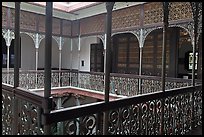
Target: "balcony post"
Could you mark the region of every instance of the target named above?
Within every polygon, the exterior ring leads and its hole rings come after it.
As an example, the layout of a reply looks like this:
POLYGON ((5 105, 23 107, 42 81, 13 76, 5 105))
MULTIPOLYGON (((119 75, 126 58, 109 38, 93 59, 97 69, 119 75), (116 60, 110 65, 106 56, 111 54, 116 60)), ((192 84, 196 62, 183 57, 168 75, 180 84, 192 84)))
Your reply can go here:
POLYGON ((19 55, 20 51, 20 47, 19 49, 20 45, 20 22, 19 24, 20 20, 19 22, 20 16, 20 2, 15 2, 15 38, 14 53, 15 56, 14 61, 14 88, 18 87, 19 85, 19 65, 20 59, 19 61, 20 57, 19 55))
MULTIPOLYGON (((108 103, 109 102, 109 98, 110 82, 110 69, 111 65, 110 56, 111 58, 110 54, 111 50, 110 52, 111 39, 112 23, 112 10, 115 2, 106 2, 107 15, 106 16, 106 29, 105 34, 107 35, 106 40, 106 49, 105 66, 105 103, 108 103)), ((104 123, 103 134, 106 135, 107 135, 108 131, 108 112, 105 112, 104 119, 104 123)))
MULTIPOLYGON (((53 3, 51 2, 46 2, 46 18, 45 27, 46 25, 45 32, 45 63, 44 68, 45 68, 44 72, 45 76, 44 81, 44 102, 45 100, 44 109, 44 114, 49 114, 51 110, 51 103, 50 99, 51 91, 51 67, 52 47, 52 21, 53 3)), ((45 135, 50 135, 51 133, 51 126, 49 125, 44 125, 44 129, 45 135)))
POLYGON ((18 100, 15 96, 15 87, 16 89, 19 85, 19 64, 20 60, 19 62, 20 57, 19 56, 20 50, 19 46, 20 48, 20 25, 19 21, 20 17, 20 2, 15 2, 15 37, 14 54, 15 55, 14 62, 14 91, 12 103, 12 111, 13 115, 12 128, 12 135, 17 135, 18 131, 18 100))
MULTIPOLYGON (((196 56, 195 52, 197 45, 197 41, 198 25, 198 16, 199 12, 198 9, 199 3, 197 2, 191 2, 191 6, 193 14, 194 26, 194 38, 192 46, 193 44, 193 58, 192 73, 192 86, 195 86, 195 54, 196 56)), ((194 94, 194 90, 192 93, 192 112, 191 116, 192 114, 191 125, 193 129, 195 126, 194 117, 195 119, 194 112, 194 101, 195 99, 194 94)))
MULTIPOLYGON (((165 84, 166 68, 166 51, 167 37, 168 21, 168 11, 169 13, 168 6, 168 2, 163 2, 163 41, 162 56, 162 72, 161 76, 162 84, 162 91, 165 92, 165 84)), ((161 127, 160 132, 162 136, 164 133, 164 99, 162 99, 161 102, 161 127)))

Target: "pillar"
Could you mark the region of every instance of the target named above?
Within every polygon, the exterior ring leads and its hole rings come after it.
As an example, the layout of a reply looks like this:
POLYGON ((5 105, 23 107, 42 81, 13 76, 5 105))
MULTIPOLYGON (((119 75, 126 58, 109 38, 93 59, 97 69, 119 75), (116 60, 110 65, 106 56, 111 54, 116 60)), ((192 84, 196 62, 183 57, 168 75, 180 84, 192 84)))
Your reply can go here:
MULTIPOLYGON (((110 56, 111 48, 110 50, 111 43, 111 39, 112 23, 112 10, 115 2, 106 2, 107 15, 106 16, 106 28, 105 32, 107 36, 106 37, 106 49, 105 66, 105 103, 108 103, 109 102, 109 98, 110 82, 110 71, 111 63, 110 56)), ((108 112, 105 112, 104 115, 104 120, 103 135, 107 135, 108 131, 108 112)))

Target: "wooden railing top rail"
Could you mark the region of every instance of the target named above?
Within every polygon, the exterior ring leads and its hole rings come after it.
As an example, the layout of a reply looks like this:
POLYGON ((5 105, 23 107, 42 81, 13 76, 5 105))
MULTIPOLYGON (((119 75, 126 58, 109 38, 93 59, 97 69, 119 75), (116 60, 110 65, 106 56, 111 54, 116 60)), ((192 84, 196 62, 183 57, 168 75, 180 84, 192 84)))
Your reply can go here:
POLYGON ((6 84, 2 83, 2 90, 5 92, 10 93, 16 96, 17 97, 21 98, 36 105, 41 106, 42 106, 44 102, 43 103, 44 98, 36 93, 25 89, 19 87, 15 88, 11 85, 6 84))
POLYGON ((122 107, 129 106, 127 105, 137 104, 153 100, 159 99, 166 98, 170 96, 175 96, 181 94, 192 92, 194 91, 202 88, 202 85, 198 85, 194 87, 192 86, 191 86, 180 88, 171 89, 164 92, 160 91, 152 93, 144 94, 130 97, 117 99, 116 100, 105 103, 106 102, 100 102, 89 104, 68 108, 64 108, 59 110, 54 110, 50 112, 52 113, 45 115, 47 116, 43 116, 43 124, 49 124, 57 122, 64 121, 71 119, 77 118, 79 117, 102 112, 116 109, 122 107), (79 112, 84 112, 82 113, 79 112))
MULTIPOLYGON (((45 71, 43 70, 36 70, 38 71, 34 70, 19 70, 19 72, 24 73, 41 73, 45 71)), ((52 70, 52 72, 70 72, 70 70, 59 70, 61 71, 57 70, 52 70)), ((12 70, 8 71, 10 72, 4 71, 2 71, 3 74, 7 73, 5 74, 10 73, 14 73, 14 71, 12 70)), ((72 71, 71 70, 71 72, 72 72, 72 71)))

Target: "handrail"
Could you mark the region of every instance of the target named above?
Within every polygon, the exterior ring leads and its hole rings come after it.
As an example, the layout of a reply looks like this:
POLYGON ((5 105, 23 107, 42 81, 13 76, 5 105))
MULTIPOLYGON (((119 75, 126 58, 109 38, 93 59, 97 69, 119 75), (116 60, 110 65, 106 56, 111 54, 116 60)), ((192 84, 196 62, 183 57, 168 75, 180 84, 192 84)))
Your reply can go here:
POLYGON ((201 85, 194 86, 196 87, 190 86, 181 88, 171 89, 164 92, 160 91, 157 92, 140 95, 124 98, 117 99, 106 103, 104 102, 100 102, 89 104, 78 106, 77 107, 65 108, 59 110, 55 110, 51 111, 51 113, 47 115, 43 115, 43 124, 51 124, 57 122, 63 121, 76 118, 87 115, 92 114, 98 113, 106 111, 113 110, 120 107, 124 107, 133 104, 137 104, 153 100, 159 99, 166 98, 170 96, 175 96, 180 94, 192 92, 196 89, 202 88, 201 87, 201 85))
POLYGON ((44 100, 43 96, 41 96, 36 93, 32 91, 31 91, 18 87, 16 89, 11 85, 6 84, 2 83, 2 90, 5 92, 11 93, 17 97, 25 100, 34 104, 38 106, 42 106, 43 102, 43 98, 44 100))

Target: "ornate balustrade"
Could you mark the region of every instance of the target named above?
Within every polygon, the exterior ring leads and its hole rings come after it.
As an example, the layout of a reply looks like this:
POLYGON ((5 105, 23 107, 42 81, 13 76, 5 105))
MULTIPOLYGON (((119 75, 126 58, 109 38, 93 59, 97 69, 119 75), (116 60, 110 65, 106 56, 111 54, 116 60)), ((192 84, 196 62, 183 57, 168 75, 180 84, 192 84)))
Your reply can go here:
POLYGON ((104 112, 108 112, 108 130, 108 134, 114 135, 121 134, 127 135, 131 134, 142 135, 161 135, 160 128, 162 124, 162 117, 164 121, 163 125, 164 129, 164 134, 168 135, 175 134, 187 134, 192 128, 192 121, 195 127, 202 124, 202 85, 191 86, 167 90, 164 92, 159 91, 157 92, 130 97, 118 99, 107 103, 103 102, 94 103, 51 111, 51 113, 47 115, 43 114, 43 105, 46 100, 42 97, 33 92, 20 88, 15 89, 10 85, 2 84, 2 134, 44 134, 43 129, 44 124, 52 124, 52 134, 64 134, 83 135, 94 134, 92 135, 102 134, 103 128, 103 118, 104 112), (164 109, 162 110, 162 105, 164 109))
POLYGON ((8 85, 2 84, 2 135, 8 135, 12 134, 19 135, 35 135, 44 134, 41 120, 43 97, 40 96, 34 93, 21 88, 14 89, 11 85, 8 85))
MULTIPOLYGON (((192 130, 192 123, 194 123, 194 127, 202 124, 202 86, 198 86, 192 87, 184 87, 177 89, 172 89, 165 92, 158 92, 141 95, 139 96, 129 97, 112 101, 107 103, 103 102, 94 103, 85 105, 57 110, 52 111, 49 115, 43 115, 44 119, 45 119, 44 124, 53 124, 55 125, 60 122, 63 122, 63 135, 95 135, 102 134, 103 130, 103 114, 108 111, 108 134, 113 135, 161 135, 160 128, 163 125, 165 135, 182 135, 186 134, 192 130), (162 117, 165 120, 162 124, 162 117), (164 109, 162 110, 162 105, 164 109), (193 105, 194 107, 194 112, 193 109, 193 105), (192 116, 193 113, 194 119, 192 116)), ((57 131, 54 133, 52 134, 57 134, 57 131)))
MULTIPOLYGON (((131 96, 148 93, 159 91, 161 90, 161 78, 162 77, 141 75, 141 76, 137 75, 127 74, 111 73, 110 82, 110 93, 116 94, 120 95, 131 96)), ((96 72, 83 72, 64 70, 62 71, 52 70, 52 74, 51 85, 53 87, 59 87, 70 86, 99 91, 103 92, 104 90, 104 73, 96 72)), ((43 88, 44 86, 44 71, 40 70, 41 71, 21 71, 19 74, 19 82, 20 87, 27 89, 34 89, 43 88)), ((192 83, 190 79, 186 79, 174 78, 167 77, 165 81, 165 88, 166 90, 170 89, 183 87, 188 86, 192 83)), ((13 72, 6 73, 8 72, 2 72, 2 81, 3 83, 7 83, 13 85, 13 83, 14 78, 13 72)), ((198 79, 195 83, 199 83, 198 79)))

